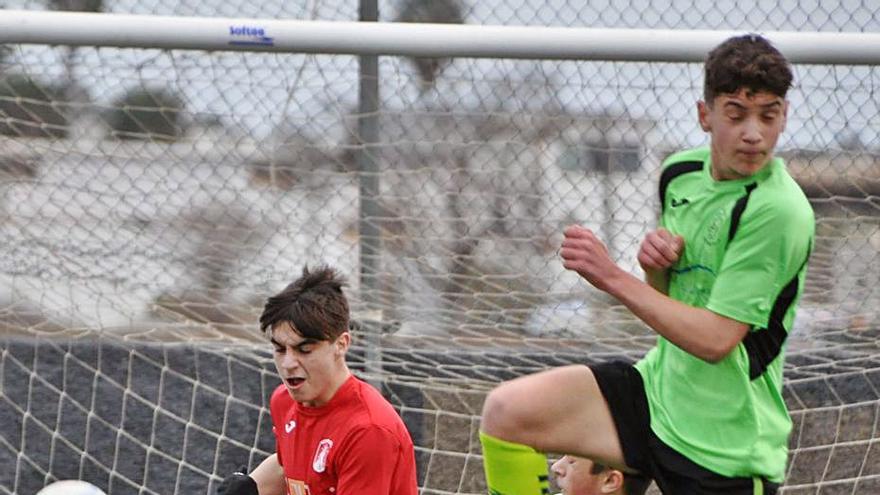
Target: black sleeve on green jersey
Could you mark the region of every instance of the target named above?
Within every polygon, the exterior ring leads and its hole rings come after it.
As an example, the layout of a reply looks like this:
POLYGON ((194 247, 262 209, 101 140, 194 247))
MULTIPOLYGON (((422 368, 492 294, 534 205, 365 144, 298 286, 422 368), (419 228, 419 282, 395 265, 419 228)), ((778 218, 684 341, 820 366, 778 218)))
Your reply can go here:
POLYGON ((704 165, 703 161, 689 160, 670 164, 664 168, 659 181, 659 197, 661 212, 665 209, 665 203, 666 191, 671 181, 677 177, 684 174, 701 170, 704 165))
MULTIPOLYGON (((788 331, 785 325, 785 316, 797 297, 799 287, 802 283, 801 277, 803 273, 802 268, 785 286, 775 301, 766 327, 757 331, 749 332, 743 340, 743 344, 749 357, 749 371, 750 379, 754 380, 762 375, 769 365, 780 353, 783 345, 788 335, 788 331)), ((809 257, 809 251, 803 263, 805 266, 809 257)))
POLYGON ((799 204, 794 205, 776 201, 752 202, 741 218, 738 228, 728 246, 706 307, 714 312, 759 328, 767 328, 776 300, 783 296, 784 288, 800 273, 811 247, 814 228, 812 210, 799 204))

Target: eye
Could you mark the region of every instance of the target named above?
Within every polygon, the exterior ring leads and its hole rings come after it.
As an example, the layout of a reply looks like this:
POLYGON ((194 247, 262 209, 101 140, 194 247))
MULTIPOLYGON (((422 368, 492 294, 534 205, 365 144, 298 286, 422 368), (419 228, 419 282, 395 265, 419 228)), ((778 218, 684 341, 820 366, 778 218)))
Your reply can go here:
POLYGON ((282 347, 274 346, 274 349, 275 353, 279 354, 283 354, 285 351, 286 350, 282 347))

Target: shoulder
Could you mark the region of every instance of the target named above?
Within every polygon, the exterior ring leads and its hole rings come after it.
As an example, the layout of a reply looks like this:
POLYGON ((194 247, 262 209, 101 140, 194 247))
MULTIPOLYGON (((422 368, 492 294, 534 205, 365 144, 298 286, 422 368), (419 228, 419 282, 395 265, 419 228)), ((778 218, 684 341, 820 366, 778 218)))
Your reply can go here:
POLYGON ((358 411, 351 411, 355 415, 352 419, 353 430, 366 430, 375 429, 385 431, 396 437, 409 436, 401 417, 388 400, 384 398, 378 390, 368 383, 356 379, 358 399, 358 411))
POLYGON ((412 451, 414 447, 409 434, 398 428, 385 424, 367 422, 351 425, 344 435, 339 449, 351 460, 351 456, 372 458, 380 452, 383 459, 394 458, 405 452, 412 451))
POLYGON ((772 174, 755 189, 756 208, 752 209, 752 216, 771 218, 776 225, 800 229, 811 227, 815 223, 814 213, 809 201, 801 188, 788 172, 780 159, 772 174))
POLYGON ((676 152, 668 156, 662 163, 662 167, 664 171, 669 168, 680 164, 697 162, 703 164, 710 154, 709 148, 705 146, 702 147, 692 148, 676 152))
POLYGON ((395 423, 400 421, 400 418, 396 411, 387 399, 374 387, 368 383, 356 378, 357 392, 359 396, 361 405, 368 413, 370 417, 370 422, 377 423, 384 423, 388 421, 395 423))
POLYGON ((412 440, 402 420, 393 407, 372 385, 355 378, 356 382, 350 393, 357 396, 357 400, 351 403, 347 411, 339 416, 336 421, 344 422, 346 430, 343 442, 347 451, 361 451, 362 447, 369 446, 373 452, 383 449, 389 452, 398 451, 402 449, 412 448, 412 440))
POLYGON ((666 158, 663 162, 658 183, 659 197, 661 206, 661 210, 665 211, 667 191, 672 183, 679 184, 676 189, 701 187, 704 167, 709 156, 709 147, 702 147, 681 151, 673 154, 666 158), (687 180, 678 179, 686 176, 687 180))

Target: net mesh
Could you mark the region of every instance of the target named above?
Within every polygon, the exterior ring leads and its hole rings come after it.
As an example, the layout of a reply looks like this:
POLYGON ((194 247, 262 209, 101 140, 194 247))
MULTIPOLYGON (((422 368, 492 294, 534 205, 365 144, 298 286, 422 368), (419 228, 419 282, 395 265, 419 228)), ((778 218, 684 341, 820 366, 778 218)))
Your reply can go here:
MULTIPOLYGON (((563 226, 578 222, 598 232, 619 264, 638 274, 635 253, 644 233, 656 224, 658 166, 671 151, 706 142, 694 115, 702 78, 700 64, 380 58, 380 110, 373 116, 379 141, 365 145, 360 137, 357 57, 15 45, 0 52, 0 466, 0 493, 31 494, 52 479, 85 478, 115 494, 207 493, 224 475, 244 464, 251 468, 274 449, 266 401, 277 380, 256 323, 263 301, 297 276, 303 264, 330 263, 349 275, 349 294, 357 327, 350 361, 357 372, 378 386, 401 413, 416 442, 420 485, 424 494, 484 493, 476 429, 484 393, 500 381, 556 365, 639 358, 655 342, 652 333, 622 307, 563 269, 557 254, 563 226), (375 174, 360 171, 365 159, 377 164, 375 174)), ((817 211, 817 238, 803 300, 789 343, 785 396, 795 422, 785 494, 880 492, 878 324, 880 146, 877 67, 796 65, 788 126, 778 148, 817 211)), ((383 20, 462 20, 469 23, 664 28, 877 31, 880 12, 868 2, 760 4, 760 17, 731 2, 707 3, 571 2, 463 3, 456 15, 401 3, 379 4, 383 20)), ((148 14, 355 20, 357 5, 340 3, 130 2, 102 2, 103 11, 148 14)), ((5 2, 4 8, 46 8, 41 2, 5 2)))

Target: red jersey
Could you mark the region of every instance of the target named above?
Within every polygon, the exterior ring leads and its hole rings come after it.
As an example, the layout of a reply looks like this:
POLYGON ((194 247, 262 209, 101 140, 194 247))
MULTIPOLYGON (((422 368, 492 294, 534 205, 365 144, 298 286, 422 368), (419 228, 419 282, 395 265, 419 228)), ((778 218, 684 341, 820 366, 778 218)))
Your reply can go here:
POLYGON ((276 388, 271 398, 270 406, 278 460, 283 468, 288 495, 417 495, 417 485, 414 450, 412 440, 399 415, 375 388, 351 375, 327 404, 317 407, 304 407, 293 399, 283 384, 276 388))

